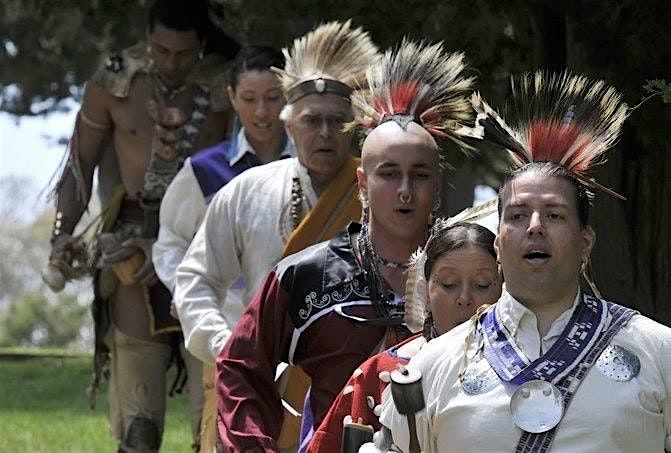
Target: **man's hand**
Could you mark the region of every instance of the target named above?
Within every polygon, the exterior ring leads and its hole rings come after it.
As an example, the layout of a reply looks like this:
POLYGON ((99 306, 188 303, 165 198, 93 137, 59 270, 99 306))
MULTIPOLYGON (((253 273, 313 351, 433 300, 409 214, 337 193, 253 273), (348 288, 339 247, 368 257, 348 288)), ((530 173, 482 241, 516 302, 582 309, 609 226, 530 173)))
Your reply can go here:
POLYGON ((81 238, 76 238, 67 233, 63 233, 56 236, 52 239, 52 248, 49 257, 49 261, 46 267, 42 272, 42 277, 45 283, 55 292, 62 290, 68 280, 76 279, 90 272, 88 265, 88 258, 86 246, 81 240, 81 238))
POLYGON ((153 265, 152 254, 152 246, 156 239, 138 238, 134 238, 126 241, 121 245, 125 247, 132 247, 141 250, 145 257, 145 263, 138 269, 134 275, 135 280, 147 286, 152 286, 158 282, 158 279, 153 265))
POLYGON ((125 261, 129 259, 139 251, 144 255, 145 259, 143 265, 132 275, 135 281, 147 286, 153 286, 158 280, 154 268, 152 260, 152 246, 155 240, 146 238, 132 238, 123 242, 117 250, 106 251, 102 254, 100 266, 106 266, 111 265, 125 261))
POLYGON ((74 249, 74 245, 76 241, 70 234, 62 233, 53 238, 51 251, 49 257, 49 262, 45 268, 41 272, 42 278, 52 291, 56 293, 61 291, 65 286, 67 280, 63 273, 63 268, 71 264, 74 249))
POLYGON ((62 233, 56 236, 52 242, 51 252, 50 255, 50 259, 57 259, 66 261, 69 261, 69 256, 73 253, 74 245, 78 240, 70 234, 66 233, 62 233))

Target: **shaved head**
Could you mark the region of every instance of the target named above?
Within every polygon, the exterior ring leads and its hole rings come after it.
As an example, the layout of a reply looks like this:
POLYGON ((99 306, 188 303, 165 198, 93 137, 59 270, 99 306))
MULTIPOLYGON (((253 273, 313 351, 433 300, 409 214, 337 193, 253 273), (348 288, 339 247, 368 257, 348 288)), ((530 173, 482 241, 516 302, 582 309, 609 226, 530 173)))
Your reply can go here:
POLYGON ((418 124, 410 122, 405 129, 392 120, 382 124, 373 130, 365 140, 362 150, 362 166, 357 169, 357 178, 360 192, 368 205, 371 231, 379 244, 387 242, 391 245, 403 240, 416 248, 417 244, 425 239, 430 214, 439 196, 440 182, 439 151, 436 142, 432 136, 418 124))
POLYGON ((387 121, 371 131, 364 141, 361 156, 363 169, 367 172, 386 155, 391 148, 402 147, 423 148, 435 152, 435 165, 438 166, 438 145, 432 136, 423 128, 414 122, 409 122, 405 130, 398 124, 394 121, 387 121))

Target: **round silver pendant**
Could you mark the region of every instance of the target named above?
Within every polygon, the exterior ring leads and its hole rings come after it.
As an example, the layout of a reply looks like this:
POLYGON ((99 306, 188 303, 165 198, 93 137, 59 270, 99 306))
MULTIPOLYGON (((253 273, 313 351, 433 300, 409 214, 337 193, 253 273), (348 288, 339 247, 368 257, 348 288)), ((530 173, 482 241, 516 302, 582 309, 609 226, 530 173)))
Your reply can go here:
POLYGON ((632 379, 638 375, 640 371, 640 359, 634 353, 623 347, 618 345, 609 345, 603 351, 596 363, 596 367, 607 377, 616 381, 626 382, 632 379))
POLYGON ((542 380, 531 380, 517 387, 511 398, 510 405, 510 411, 515 425, 525 431, 532 433, 540 433, 548 431, 556 426, 560 421, 564 412, 564 406, 563 397, 559 389, 552 384, 542 380))
POLYGON ((500 382, 499 378, 485 359, 474 361, 470 361, 461 379, 461 383, 463 391, 470 395, 476 395, 485 393, 495 387, 500 382))

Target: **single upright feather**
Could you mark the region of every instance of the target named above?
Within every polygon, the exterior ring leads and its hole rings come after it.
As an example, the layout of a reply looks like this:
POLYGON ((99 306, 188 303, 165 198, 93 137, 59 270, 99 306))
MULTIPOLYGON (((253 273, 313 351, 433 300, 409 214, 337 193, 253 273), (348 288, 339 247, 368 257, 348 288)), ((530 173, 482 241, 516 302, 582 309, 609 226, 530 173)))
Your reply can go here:
POLYGON ((412 333, 416 333, 422 330, 429 311, 428 296, 428 284, 424 272, 427 256, 423 248, 419 248, 411 257, 407 273, 405 292, 404 298, 405 302, 404 307, 404 321, 407 327, 412 333))

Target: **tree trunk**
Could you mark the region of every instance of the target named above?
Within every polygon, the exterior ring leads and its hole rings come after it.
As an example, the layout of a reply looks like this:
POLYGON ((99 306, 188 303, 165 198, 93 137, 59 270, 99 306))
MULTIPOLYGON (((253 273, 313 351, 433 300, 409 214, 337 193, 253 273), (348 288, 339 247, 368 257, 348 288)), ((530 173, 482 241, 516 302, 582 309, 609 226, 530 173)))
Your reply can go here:
MULTIPOLYGON (((623 136, 616 149, 609 151, 607 164, 598 168, 594 175, 603 185, 613 188, 629 199, 624 202, 602 193, 597 193, 589 222, 597 233, 597 242, 592 254, 593 269, 596 283, 604 297, 634 308, 667 325, 671 325, 671 307, 666 298, 671 292, 671 242, 666 235, 671 229, 671 158, 671 146, 667 137, 652 132, 667 129, 671 118, 668 105, 662 106, 658 100, 656 104, 644 106, 646 121, 642 121, 643 111, 636 111, 625 126, 623 136), (641 115, 636 123, 636 115, 641 115)), ((551 69, 578 68, 592 77, 595 72, 608 72, 616 62, 595 61, 589 58, 600 44, 598 40, 585 40, 585 26, 576 36, 565 4, 544 2, 535 4, 528 17, 531 25, 530 47, 533 51, 534 67, 551 69)), ((617 88, 631 91, 633 83, 627 79, 627 85, 617 88)), ((576 9, 573 19, 580 20, 582 12, 576 9)), ((645 82, 642 78, 636 81, 640 86, 645 82)))

